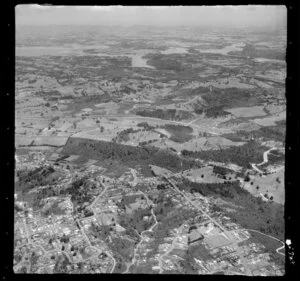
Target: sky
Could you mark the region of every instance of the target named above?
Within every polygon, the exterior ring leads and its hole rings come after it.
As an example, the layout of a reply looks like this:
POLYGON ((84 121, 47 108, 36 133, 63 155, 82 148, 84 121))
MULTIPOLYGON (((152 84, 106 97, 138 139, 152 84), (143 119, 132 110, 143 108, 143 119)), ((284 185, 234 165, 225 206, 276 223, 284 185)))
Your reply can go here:
POLYGON ((15 7, 17 25, 47 25, 51 24, 72 25, 138 25, 193 26, 202 26, 255 27, 262 26, 285 27, 287 19, 287 11, 285 6, 256 6, 252 5, 238 6, 50 6, 32 4, 28 5, 19 5, 15 7))

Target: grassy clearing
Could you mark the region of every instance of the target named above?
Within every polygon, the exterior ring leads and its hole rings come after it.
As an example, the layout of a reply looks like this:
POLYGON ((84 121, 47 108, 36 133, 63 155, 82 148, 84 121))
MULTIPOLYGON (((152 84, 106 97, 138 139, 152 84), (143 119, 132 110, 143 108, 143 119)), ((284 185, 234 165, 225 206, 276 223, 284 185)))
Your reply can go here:
POLYGON ((66 109, 73 112, 77 112, 85 108, 93 108, 95 104, 102 103, 107 103, 111 101, 112 99, 108 94, 104 94, 102 95, 89 96, 83 97, 73 98, 73 99, 72 103, 68 103, 68 108, 66 109))
POLYGON ((30 149, 24 148, 17 148, 15 152, 16 155, 27 155, 29 153, 30 149))
POLYGON ((72 163, 79 165, 83 165, 87 163, 89 159, 88 158, 83 156, 79 156, 79 157, 72 161, 72 163))
MULTIPOLYGON (((278 172, 266 175, 264 177, 256 176, 250 176, 250 181, 245 183, 244 188, 249 191, 249 192, 255 196, 259 196, 264 195, 270 199, 268 200, 271 200, 280 204, 284 204, 285 200, 284 174, 284 169, 283 169, 279 171, 278 172)), ((262 169, 263 164, 258 168, 262 169)), ((269 164, 268 162, 267 165, 269 164)))
POLYGON ((102 167, 106 169, 103 173, 103 175, 108 176, 115 178, 119 178, 122 175, 127 171, 128 171, 128 167, 126 165, 122 164, 118 161, 114 160, 107 160, 103 161, 98 161, 95 165, 102 167))
POLYGON ((203 160, 220 162, 225 163, 233 163, 245 168, 251 168, 250 163, 259 163, 263 161, 263 152, 267 150, 268 148, 254 141, 249 141, 245 144, 240 146, 233 146, 226 149, 213 150, 201 151, 196 152, 185 150, 182 151, 182 155, 186 157, 198 158, 203 160))
POLYGON ((256 117, 265 116, 266 114, 266 113, 263 106, 254 106, 250 107, 247 107, 233 108, 226 110, 229 112, 238 117, 247 117, 245 118, 252 117, 256 117))
POLYGON ((112 237, 112 242, 110 243, 111 249, 114 251, 112 252, 116 252, 122 257, 123 261, 127 262, 127 263, 131 261, 131 258, 133 254, 134 246, 134 242, 127 239, 123 239, 118 237, 114 237, 113 239, 112 237))
POLYGON ((148 178, 154 177, 153 176, 153 175, 151 167, 148 165, 139 165, 140 170, 140 174, 141 173, 143 177, 148 178))
POLYGON ((47 209, 41 214, 46 217, 53 214, 54 215, 63 215, 65 214, 65 210, 61 209, 59 206, 59 202, 57 201, 53 203, 50 208, 47 209))

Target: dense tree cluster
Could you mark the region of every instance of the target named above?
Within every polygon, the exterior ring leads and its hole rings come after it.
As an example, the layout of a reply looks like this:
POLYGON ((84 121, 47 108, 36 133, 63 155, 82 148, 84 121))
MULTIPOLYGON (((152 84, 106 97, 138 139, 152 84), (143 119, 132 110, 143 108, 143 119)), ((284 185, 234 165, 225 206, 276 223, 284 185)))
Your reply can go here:
POLYGON ((144 146, 152 143, 158 141, 155 139, 149 139, 151 140, 139 142, 139 146, 144 146))
POLYGON ((74 205, 80 209, 81 205, 86 202, 91 202, 93 198, 93 196, 88 192, 91 188, 93 184, 94 183, 91 183, 88 177, 89 176, 84 176, 84 177, 74 180, 68 188, 64 189, 61 193, 64 194, 71 194, 71 200, 74 205))
POLYGON ((254 131, 238 131, 233 135, 223 136, 229 138, 233 140, 234 141, 242 141, 246 138, 261 138, 264 140, 273 140, 281 142, 284 142, 286 134, 285 129, 285 125, 279 124, 281 125, 269 126, 264 126, 254 131))
POLYGON ((171 109, 159 109, 151 110, 146 109, 135 112, 138 115, 148 117, 158 118, 166 120, 181 120, 188 119, 192 117, 192 115, 190 112, 181 110, 171 109))
POLYGON ((140 131, 139 129, 137 130, 132 129, 134 128, 129 128, 124 130, 123 130, 118 133, 116 137, 116 141, 121 142, 126 142, 130 140, 129 135, 131 132, 132 134, 140 131))
MULTIPOLYGON (((285 53, 278 49, 273 49, 267 48, 269 49, 260 48, 256 48, 254 45, 250 44, 246 44, 242 51, 240 52, 239 52, 242 56, 249 57, 255 57, 271 59, 285 60, 285 53)), ((231 52, 234 54, 235 54, 235 52, 231 52)))
POLYGON ((72 265, 71 264, 68 258, 64 255, 60 255, 55 264, 54 269, 54 273, 67 273, 68 271, 68 267, 72 265))
POLYGON ((163 55, 159 54, 154 56, 148 61, 148 64, 153 65, 158 69, 165 70, 171 70, 177 72, 183 71, 185 69, 183 64, 174 56, 169 56, 168 59, 163 59, 166 57, 163 55))
POLYGON ((149 209, 144 209, 140 208, 136 210, 130 215, 126 214, 120 216, 120 225, 126 229, 131 227, 136 230, 139 234, 143 231, 149 229, 150 227, 153 223, 151 212, 149 209), (148 217, 150 219, 145 220, 144 217, 148 217))
POLYGON ((206 101, 208 108, 230 108, 247 106, 251 106, 258 105, 259 101, 257 97, 257 93, 256 92, 254 96, 254 92, 250 92, 249 90, 245 90, 238 88, 229 88, 221 89, 213 88, 215 89, 211 92, 203 93, 202 98, 206 101))
POLYGON ((230 115, 230 113, 225 111, 223 106, 213 106, 215 107, 210 107, 205 109, 204 111, 205 115, 209 118, 215 118, 222 117, 228 115, 230 115))
POLYGON ((243 193, 246 193, 246 191, 240 187, 240 183, 239 181, 220 183, 202 183, 192 182, 186 179, 184 179, 181 183, 177 184, 179 189, 187 190, 193 193, 194 192, 199 192, 201 195, 206 196, 218 196, 220 195, 225 198, 234 198, 243 193))
POLYGON ((280 152, 276 150, 271 151, 268 155, 268 164, 274 164, 276 163, 285 161, 285 154, 280 152))
POLYGON ((181 267, 182 267, 183 273, 190 274, 197 274, 198 272, 198 266, 195 261, 194 258, 200 259, 204 261, 205 261, 209 260, 214 258, 213 257, 210 253, 210 251, 206 249, 204 245, 201 243, 196 243, 198 244, 190 245, 188 248, 180 263, 181 267))
POLYGON ((145 146, 141 147, 137 147, 109 142, 76 138, 69 138, 69 139, 63 150, 63 154, 74 154, 85 155, 85 157, 102 161, 109 160, 117 160, 120 164, 126 163, 127 166, 132 167, 139 165, 146 165, 150 164, 162 167, 170 170, 176 172, 180 171, 182 169, 188 169, 192 167, 198 167, 199 165, 194 159, 182 159, 177 155, 169 151, 160 149, 155 147, 151 147, 145 146))
POLYGON ((117 203, 117 205, 120 209, 124 209, 125 210, 126 205, 127 207, 131 204, 135 202, 138 198, 143 199, 145 199, 144 196, 140 195, 134 195, 128 196, 126 195, 122 197, 121 201, 117 203))
POLYGON ((214 173, 221 176, 226 176, 226 175, 234 172, 234 171, 228 168, 222 167, 223 166, 218 166, 214 165, 213 168, 213 173, 214 173))
POLYGON ((99 225, 92 222, 90 226, 89 230, 94 237, 104 241, 110 236, 110 232, 113 230, 111 226, 107 225, 99 225))
POLYGON ((49 185, 55 184, 58 176, 60 176, 58 174, 52 166, 41 166, 32 170, 26 170, 18 171, 17 174, 19 178, 18 187, 18 189, 22 190, 23 195, 24 194, 35 187, 49 185))
POLYGON ((203 113, 209 118, 216 118, 225 116, 230 114, 230 113, 225 111, 223 105, 216 105, 218 106, 211 105, 208 107, 203 107, 203 105, 201 104, 196 104, 194 110, 195 113, 198 114, 203 114, 203 113))
POLYGON ((194 136, 190 135, 193 133, 193 129, 191 127, 187 126, 170 124, 167 124, 161 127, 165 129, 171 134, 170 140, 175 141, 173 142, 183 143, 189 141, 194 136))
POLYGON ((146 122, 140 122, 142 123, 138 123, 137 126, 140 127, 144 128, 147 132, 148 131, 155 129, 155 127, 150 125, 146 122))

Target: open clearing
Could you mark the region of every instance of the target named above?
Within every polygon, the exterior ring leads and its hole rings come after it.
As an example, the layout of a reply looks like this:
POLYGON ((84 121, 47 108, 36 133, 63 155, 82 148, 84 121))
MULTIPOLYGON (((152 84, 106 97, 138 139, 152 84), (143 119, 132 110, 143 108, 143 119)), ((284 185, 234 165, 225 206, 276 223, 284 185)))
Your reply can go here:
POLYGON ((284 112, 277 113, 277 114, 270 117, 255 119, 251 120, 254 122, 259 125, 266 126, 275 126, 277 121, 285 120, 286 118, 286 111, 282 111, 284 112))
POLYGON ((264 106, 253 106, 251 107, 244 107, 236 108, 226 109, 226 111, 231 113, 237 117, 250 117, 265 116, 266 114, 266 112, 264 110, 264 106))
POLYGON ((242 145, 245 143, 243 142, 234 142, 222 137, 217 136, 215 137, 200 137, 192 139, 184 143, 178 143, 168 139, 164 140, 162 140, 152 143, 152 145, 157 147, 164 148, 172 148, 179 152, 185 149, 191 151, 211 150, 215 150, 220 148, 221 147, 237 146, 242 145))
MULTIPOLYGON (((183 176, 190 180, 190 181, 202 183, 223 183, 225 180, 220 177, 219 177, 214 173, 213 172, 213 167, 211 166, 205 166, 205 167, 197 169, 187 170, 183 172, 183 176)), ((232 177, 233 180, 233 175, 228 174, 227 178, 232 177)))
POLYGON ((269 198, 273 195, 273 201, 278 203, 280 204, 284 204, 285 199, 284 176, 284 168, 273 174, 269 174, 265 176, 261 177, 257 176, 250 176, 250 182, 246 182, 244 186, 244 188, 254 195, 257 196, 261 196, 261 194, 268 194, 269 198), (257 190, 257 186, 259 187, 257 190))

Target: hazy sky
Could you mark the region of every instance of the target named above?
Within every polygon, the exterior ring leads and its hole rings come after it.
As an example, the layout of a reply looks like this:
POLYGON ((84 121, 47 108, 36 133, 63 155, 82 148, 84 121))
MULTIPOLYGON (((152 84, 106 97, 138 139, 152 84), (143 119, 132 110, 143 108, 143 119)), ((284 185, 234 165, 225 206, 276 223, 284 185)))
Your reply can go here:
POLYGON ((23 25, 67 24, 89 24, 130 25, 134 24, 141 25, 195 25, 218 26, 272 26, 277 27, 282 26, 286 26, 287 12, 285 6, 189 6, 51 6, 29 5, 18 5, 16 8, 16 23, 23 25))

